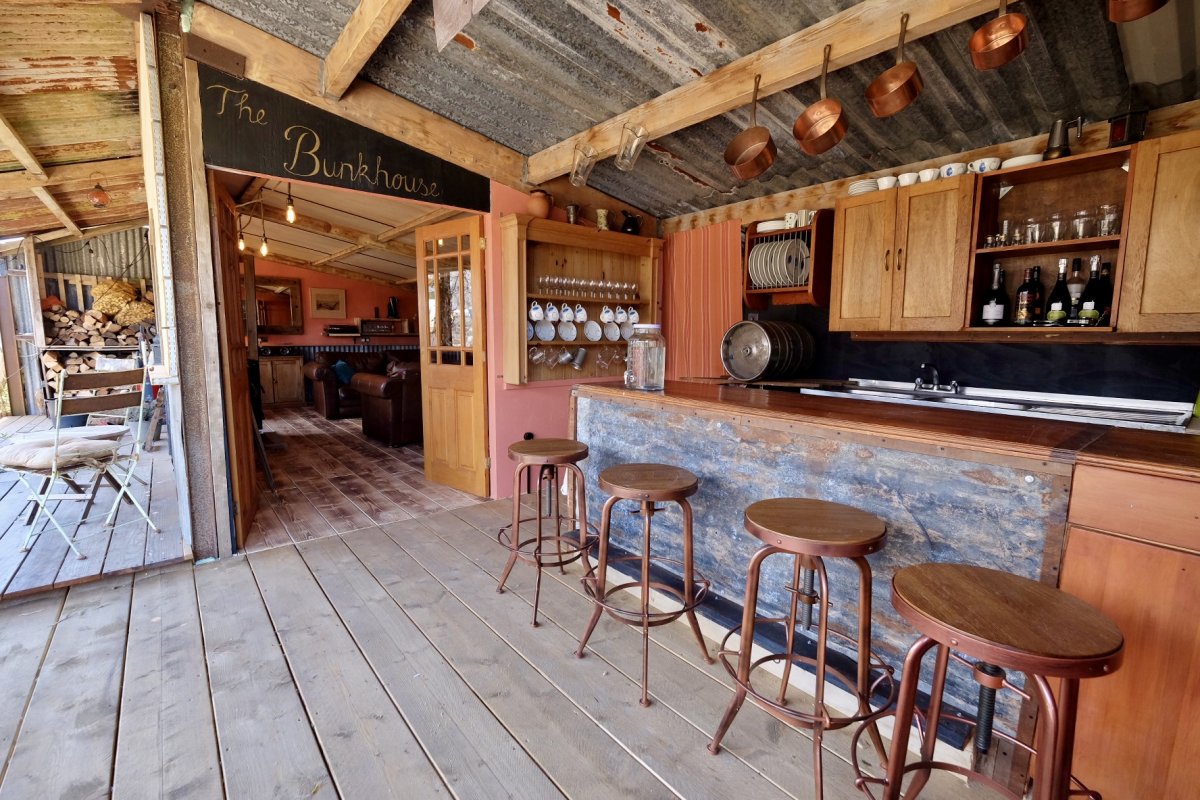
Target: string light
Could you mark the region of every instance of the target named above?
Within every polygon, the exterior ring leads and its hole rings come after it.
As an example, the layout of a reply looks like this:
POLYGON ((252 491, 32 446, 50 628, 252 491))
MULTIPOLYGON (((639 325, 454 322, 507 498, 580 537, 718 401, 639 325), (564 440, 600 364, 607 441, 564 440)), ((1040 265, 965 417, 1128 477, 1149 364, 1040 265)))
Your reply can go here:
POLYGON ((286 213, 286 219, 289 224, 295 224, 297 217, 291 190, 291 183, 289 182, 288 187, 286 213))
POLYGON ((259 249, 261 256, 265 257, 269 255, 269 250, 267 240, 264 236, 259 249))
POLYGON ((265 226, 265 210, 262 203, 262 191, 260 188, 259 195, 260 220, 262 228, 262 239, 259 251, 262 257, 268 256, 269 252, 268 243, 265 226))
POLYGON ((237 245, 239 252, 244 252, 246 247, 244 236, 244 227, 240 215, 239 216, 239 229, 237 245))

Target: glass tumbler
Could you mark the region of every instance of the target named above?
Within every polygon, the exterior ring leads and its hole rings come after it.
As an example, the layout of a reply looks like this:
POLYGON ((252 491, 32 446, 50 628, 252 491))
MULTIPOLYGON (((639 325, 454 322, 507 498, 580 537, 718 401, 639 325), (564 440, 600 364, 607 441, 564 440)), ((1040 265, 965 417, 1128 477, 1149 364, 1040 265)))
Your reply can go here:
POLYGON ((1069 238, 1068 226, 1061 213, 1053 213, 1046 220, 1041 241, 1046 242, 1060 241, 1069 238))
POLYGON ((1071 222, 1071 238, 1078 239, 1090 238, 1095 235, 1095 216, 1088 210, 1079 210, 1074 215, 1071 222))
POLYGON ((1043 223, 1038 218, 1030 217, 1025 222, 1024 226, 1025 242, 1029 244, 1039 243, 1044 241, 1043 223))
POLYGON ((1121 223, 1121 207, 1116 204, 1104 204, 1099 207, 1097 221, 1097 235, 1104 236, 1114 236, 1119 235, 1121 223))

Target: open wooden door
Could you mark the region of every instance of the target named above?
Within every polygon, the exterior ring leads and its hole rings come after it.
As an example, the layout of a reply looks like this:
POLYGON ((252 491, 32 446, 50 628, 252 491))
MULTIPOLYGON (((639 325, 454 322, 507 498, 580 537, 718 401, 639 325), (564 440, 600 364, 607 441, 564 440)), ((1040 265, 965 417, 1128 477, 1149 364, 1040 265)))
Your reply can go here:
POLYGON ((416 230, 416 240, 422 371, 421 375, 426 478, 432 481, 481 496, 489 495, 489 465, 487 447, 486 355, 484 281, 480 216, 449 221, 416 230))
POLYGON ((226 422, 227 447, 237 549, 242 548, 254 519, 257 508, 254 425, 250 401, 246 331, 243 315, 242 280, 237 246, 238 222, 234 199, 209 173, 209 193, 214 205, 213 247, 218 297, 218 315, 223 393, 226 422))

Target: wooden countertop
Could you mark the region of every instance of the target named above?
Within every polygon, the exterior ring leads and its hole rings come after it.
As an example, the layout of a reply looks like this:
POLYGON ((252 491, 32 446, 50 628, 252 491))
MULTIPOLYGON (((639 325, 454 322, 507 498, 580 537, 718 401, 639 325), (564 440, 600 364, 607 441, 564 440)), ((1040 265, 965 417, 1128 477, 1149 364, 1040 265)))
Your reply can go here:
POLYGON ((1181 434, 1120 428, 1110 428, 1096 441, 1086 447, 1078 456, 1078 463, 1195 481, 1200 481, 1200 435, 1181 434))

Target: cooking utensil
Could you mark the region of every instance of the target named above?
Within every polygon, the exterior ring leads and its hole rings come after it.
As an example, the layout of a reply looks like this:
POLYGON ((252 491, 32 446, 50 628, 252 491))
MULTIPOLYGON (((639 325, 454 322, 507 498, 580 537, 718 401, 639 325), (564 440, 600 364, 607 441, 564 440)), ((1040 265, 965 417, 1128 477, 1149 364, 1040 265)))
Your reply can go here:
POLYGON ((998 17, 984 24, 974 33, 969 42, 969 47, 973 64, 979 70, 995 69, 1013 60, 1025 50, 1028 40, 1028 20, 1023 14, 1007 12, 1007 0, 1000 0, 998 17))
POLYGON ((1139 19, 1150 14, 1166 5, 1168 0, 1108 0, 1108 19, 1114 23, 1124 23, 1139 19))
POLYGON ((752 126, 736 135, 724 152, 724 159, 736 178, 740 180, 750 180, 758 177, 773 164, 777 154, 777 149, 767 128, 757 124, 756 109, 761 76, 756 74, 752 99, 752 126))
POLYGON ((883 72, 866 89, 865 95, 868 103, 876 117, 882 118, 891 116, 907 107, 919 96, 923 89, 923 80, 915 62, 905 60, 904 55, 905 36, 909 17, 909 13, 902 13, 901 28, 896 65, 883 72))
POLYGON ((820 100, 807 108, 797 119, 793 127, 793 134, 801 149, 808 155, 818 155, 825 152, 840 142, 845 135, 847 124, 841 103, 835 99, 827 98, 826 89, 827 74, 831 51, 831 45, 827 44, 824 49, 823 63, 820 84, 820 100))
POLYGON ((1051 160, 1071 155, 1069 144, 1069 131, 1073 126, 1076 131, 1076 138, 1080 140, 1082 133, 1082 116, 1072 120, 1059 119, 1054 121, 1050 131, 1046 150, 1042 153, 1044 160, 1051 160))
POLYGON ((723 337, 720 354, 723 366, 732 379, 737 381, 780 380, 791 377, 811 366, 814 358, 814 339, 805 328, 795 323, 744 321, 735 323, 723 337))

